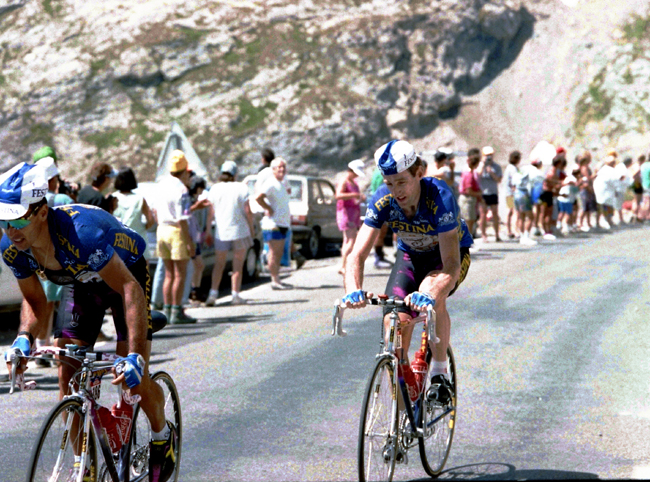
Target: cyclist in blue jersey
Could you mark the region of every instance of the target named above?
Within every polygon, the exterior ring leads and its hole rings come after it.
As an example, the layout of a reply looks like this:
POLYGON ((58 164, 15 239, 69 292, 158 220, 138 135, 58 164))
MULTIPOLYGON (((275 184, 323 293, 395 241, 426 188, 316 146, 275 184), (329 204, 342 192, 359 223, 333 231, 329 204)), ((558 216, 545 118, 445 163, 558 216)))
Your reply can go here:
MULTIPOLYGON (((386 223, 398 237, 395 263, 386 287, 386 294, 406 301, 407 306, 398 311, 402 325, 402 350, 398 354, 403 369, 410 370, 408 352, 414 326, 407 324, 416 312, 425 312, 428 306, 435 306, 437 317, 437 333, 440 343, 431 346, 433 356, 431 369, 432 381, 427 397, 444 404, 450 401, 450 390, 447 355, 450 336, 450 319, 445 302, 464 279, 470 266, 469 248, 473 241, 459 210, 453 194, 445 182, 434 178, 424 178, 425 167, 410 142, 393 140, 376 151, 375 161, 384 178, 384 183, 368 203, 364 224, 359 231, 355 245, 346 265, 345 285, 346 295, 342 300, 348 308, 360 308, 366 305, 365 296, 373 296, 362 291, 364 263, 382 226, 386 223)), ((384 323, 388 327, 390 309, 384 309, 384 323)))
MULTIPOLYGON (((144 253, 147 244, 143 238, 102 209, 84 205, 48 206, 46 198, 48 184, 43 166, 21 163, 0 176, 0 226, 5 230, 0 245, 3 261, 13 272, 24 298, 18 336, 4 359, 17 351, 27 356, 32 349, 33 335, 48 321, 46 315, 47 299, 39 280, 47 280, 63 286, 63 294, 54 331, 57 347, 68 345, 93 346, 101 327, 106 309, 111 307, 117 334, 117 353, 122 357, 115 362, 121 373, 112 384, 126 384, 133 394, 142 396, 140 405, 149 419, 152 431, 150 447, 150 481, 167 481, 175 467, 174 448, 177 438, 174 426, 165 420, 164 397, 161 387, 150 379, 148 367, 151 350, 152 328, 149 300, 151 284, 144 253)), ((75 370, 66 364, 59 364, 59 385, 61 398, 66 394, 69 382, 75 370)), ((20 374, 26 368, 24 362, 19 368, 20 374)))

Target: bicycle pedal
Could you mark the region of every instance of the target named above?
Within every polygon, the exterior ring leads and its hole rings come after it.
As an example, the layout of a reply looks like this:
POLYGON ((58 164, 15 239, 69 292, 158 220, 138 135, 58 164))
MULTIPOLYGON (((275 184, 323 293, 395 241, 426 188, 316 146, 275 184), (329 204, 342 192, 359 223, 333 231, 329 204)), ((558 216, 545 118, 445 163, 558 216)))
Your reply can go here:
POLYGON ((396 464, 402 464, 407 465, 408 463, 408 457, 407 452, 400 450, 399 449, 396 455, 396 464))

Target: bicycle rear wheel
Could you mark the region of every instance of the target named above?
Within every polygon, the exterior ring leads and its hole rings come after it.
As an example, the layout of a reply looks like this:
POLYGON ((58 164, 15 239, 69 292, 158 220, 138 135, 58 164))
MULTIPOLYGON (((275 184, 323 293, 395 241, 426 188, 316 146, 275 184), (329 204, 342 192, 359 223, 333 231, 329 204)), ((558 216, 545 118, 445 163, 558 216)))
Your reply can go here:
POLYGON ((83 430, 85 417, 81 400, 76 398, 70 398, 61 401, 53 408, 40 429, 39 437, 32 451, 27 476, 27 482, 43 482, 68 481, 73 475, 75 450, 79 455, 85 450, 87 454, 87 458, 85 470, 87 479, 93 482, 97 482, 97 458, 95 438, 92 423, 86 441, 83 430), (77 423, 78 430, 72 430, 73 423, 77 423))
MULTIPOLYGON (((449 454, 451 448, 456 422, 457 394, 457 383, 455 361, 451 347, 448 347, 447 354, 452 392, 452 399, 449 406, 441 406, 435 403, 429 403, 424 396, 422 402, 425 409, 420 411, 418 425, 424 428, 424 437, 419 439, 419 447, 422 464, 425 471, 430 477, 436 477, 441 474, 449 454)), ((430 384, 430 374, 428 374, 424 395, 428 389, 430 384)))
POLYGON ((360 481, 391 481, 394 473, 397 445, 396 425, 397 421, 397 402, 394 397, 394 367, 391 357, 384 357, 379 360, 369 380, 365 395, 361 414, 358 447, 358 469, 360 481))
MULTIPOLYGON (((147 416, 142 412, 139 404, 134 413, 134 420, 130 440, 130 482, 138 482, 144 480, 148 480, 149 458, 150 425, 147 416)), ((177 482, 180 465, 182 441, 182 422, 180 400, 175 384, 171 376, 162 370, 152 375, 152 380, 159 384, 163 390, 165 418, 173 424, 177 433, 177 442, 175 450, 176 465, 174 471, 169 479, 170 482, 177 482)))

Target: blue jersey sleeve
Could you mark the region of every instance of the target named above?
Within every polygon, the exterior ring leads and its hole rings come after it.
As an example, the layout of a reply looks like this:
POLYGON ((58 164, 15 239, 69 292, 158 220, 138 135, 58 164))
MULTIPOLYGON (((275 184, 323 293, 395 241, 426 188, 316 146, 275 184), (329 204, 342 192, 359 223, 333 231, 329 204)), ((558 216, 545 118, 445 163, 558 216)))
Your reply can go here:
POLYGON ((7 267, 9 267, 12 272, 17 279, 25 279, 30 277, 37 268, 38 268, 33 260, 22 252, 18 250, 14 244, 9 239, 5 234, 0 242, 0 250, 2 254, 3 261, 7 267))
POLYGON ((382 185, 375 193, 368 204, 365 216, 364 223, 373 228, 380 229, 387 220, 389 216, 392 197, 388 189, 385 185, 382 185))
POLYGON ((452 191, 445 186, 438 186, 438 194, 435 199, 434 210, 434 219, 439 233, 447 232, 459 228, 460 224, 460 216, 459 209, 452 191))

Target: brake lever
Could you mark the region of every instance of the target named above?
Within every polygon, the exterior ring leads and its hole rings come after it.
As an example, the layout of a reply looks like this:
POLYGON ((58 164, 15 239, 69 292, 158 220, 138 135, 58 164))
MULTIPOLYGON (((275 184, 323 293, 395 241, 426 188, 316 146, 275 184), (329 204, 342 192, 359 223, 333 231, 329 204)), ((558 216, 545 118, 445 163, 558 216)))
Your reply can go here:
POLYGON ((436 313, 432 306, 427 306, 427 326, 429 338, 435 344, 439 343, 440 341, 436 334, 436 313))
POLYGON ((335 312, 333 316, 333 324, 332 331, 331 335, 333 336, 337 335, 341 337, 346 336, 347 332, 342 329, 342 324, 343 312, 345 308, 340 304, 341 300, 337 299, 334 304, 335 306, 335 312))

